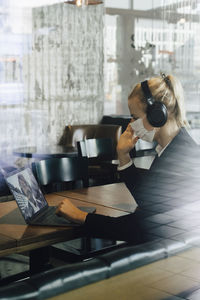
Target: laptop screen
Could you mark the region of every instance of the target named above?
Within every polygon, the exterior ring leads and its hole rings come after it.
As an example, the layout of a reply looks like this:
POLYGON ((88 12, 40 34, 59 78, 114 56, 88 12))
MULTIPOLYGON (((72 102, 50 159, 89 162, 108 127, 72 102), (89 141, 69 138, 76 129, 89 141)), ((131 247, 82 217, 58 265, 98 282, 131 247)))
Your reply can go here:
POLYGON ((24 169, 18 170, 6 175, 5 179, 18 205, 25 220, 27 220, 31 218, 43 208, 48 205, 46 200, 43 195, 33 174, 30 168, 26 168, 24 169))

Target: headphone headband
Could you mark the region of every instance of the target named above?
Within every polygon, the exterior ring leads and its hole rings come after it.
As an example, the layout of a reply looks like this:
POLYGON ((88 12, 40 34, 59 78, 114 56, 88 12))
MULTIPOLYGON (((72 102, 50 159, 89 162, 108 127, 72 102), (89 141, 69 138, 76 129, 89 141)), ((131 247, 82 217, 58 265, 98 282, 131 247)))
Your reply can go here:
MULTIPOLYGON (((146 80, 142 82, 141 83, 141 87, 147 101, 148 103, 150 99, 152 103, 153 101, 152 102, 152 97, 153 97, 148 85, 148 81, 146 80)), ((149 104, 151 104, 150 102, 149 104)))

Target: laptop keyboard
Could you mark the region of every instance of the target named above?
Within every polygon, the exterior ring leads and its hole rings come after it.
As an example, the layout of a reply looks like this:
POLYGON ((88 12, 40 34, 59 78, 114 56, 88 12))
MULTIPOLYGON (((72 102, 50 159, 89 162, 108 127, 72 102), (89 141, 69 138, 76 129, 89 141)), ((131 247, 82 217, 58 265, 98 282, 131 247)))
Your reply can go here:
POLYGON ((64 218, 60 217, 59 217, 55 214, 56 208, 57 207, 50 206, 52 207, 48 207, 48 209, 41 215, 36 218, 33 223, 39 224, 50 225, 58 225, 76 224, 64 218))
MULTIPOLYGON (((62 217, 60 217, 55 214, 57 207, 53 206, 49 206, 43 213, 39 215, 32 221, 31 220, 31 224, 40 225, 50 225, 57 226, 55 225, 62 226, 60 225, 81 226, 78 224, 73 222, 62 217)), ((80 207, 78 208, 89 213, 94 213, 96 209, 95 207, 80 207)))

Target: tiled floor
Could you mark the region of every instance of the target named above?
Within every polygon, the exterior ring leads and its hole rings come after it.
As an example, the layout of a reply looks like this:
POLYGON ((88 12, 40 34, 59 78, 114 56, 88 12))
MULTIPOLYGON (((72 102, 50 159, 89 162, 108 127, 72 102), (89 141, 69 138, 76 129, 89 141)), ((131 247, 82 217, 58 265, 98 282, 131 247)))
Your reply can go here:
POLYGON ((5 277, 11 276, 17 274, 21 272, 27 271, 29 268, 29 261, 28 257, 23 255, 18 254, 14 254, 12 255, 8 255, 10 256, 0 258, 0 279, 7 278, 5 277))
POLYGON ((195 247, 191 249, 173 256, 136 269, 126 273, 119 275, 113 277, 69 292, 68 293, 51 298, 51 300, 61 300, 65 299, 76 300, 84 300, 93 299, 98 300, 103 299, 128 300, 132 299, 137 300, 179 300, 183 299, 194 300, 200 300, 200 248, 195 247))

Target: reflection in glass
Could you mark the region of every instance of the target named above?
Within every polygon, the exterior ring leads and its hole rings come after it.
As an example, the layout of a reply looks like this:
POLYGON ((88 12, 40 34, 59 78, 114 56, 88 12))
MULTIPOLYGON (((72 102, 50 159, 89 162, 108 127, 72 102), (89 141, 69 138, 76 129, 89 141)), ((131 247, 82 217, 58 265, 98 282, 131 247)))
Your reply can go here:
MULTIPOLYGON (((149 77, 158 75, 160 71, 173 74, 180 78, 185 90, 186 105, 189 119, 192 127, 197 127, 197 116, 200 110, 199 92, 200 80, 200 59, 199 55, 200 39, 198 33, 200 29, 200 4, 196 1, 136 1, 134 3, 134 10, 129 10, 125 13, 116 9, 107 9, 106 22, 106 33, 105 40, 106 48, 105 65, 106 69, 105 74, 105 79, 106 101, 104 107, 104 114, 128 114, 127 105, 127 97, 133 85, 149 77)), ((200 136, 196 128, 192 128, 191 132, 196 139, 200 142, 200 136)))
POLYGON ((12 154, 13 149, 23 146, 46 146, 50 147, 58 142, 66 124, 94 123, 98 121, 102 115, 104 95, 103 88, 103 16, 104 8, 103 4, 97 5, 90 5, 84 10, 80 9, 74 5, 66 5, 62 0, 1 0, 0 7, 2 13, 0 17, 1 26, 0 43, 0 123, 1 130, 0 137, 0 160, 5 160, 5 155, 12 154))

